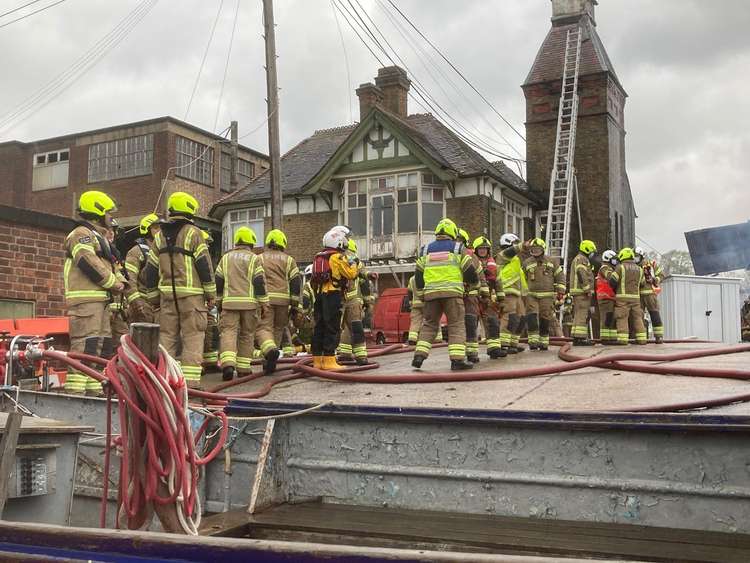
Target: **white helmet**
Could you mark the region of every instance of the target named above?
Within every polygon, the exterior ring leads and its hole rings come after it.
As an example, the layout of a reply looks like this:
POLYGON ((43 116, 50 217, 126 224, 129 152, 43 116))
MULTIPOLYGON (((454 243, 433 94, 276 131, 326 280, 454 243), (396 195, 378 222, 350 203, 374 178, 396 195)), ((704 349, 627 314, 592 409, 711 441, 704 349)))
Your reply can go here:
POLYGON ((640 263, 646 255, 646 254, 642 247, 638 246, 634 249, 635 260, 639 265, 640 263))
POLYGON ((313 272, 313 266, 314 265, 310 264, 304 268, 304 276, 307 277, 311 276, 313 272))
POLYGON ((617 254, 614 250, 608 249, 603 252, 602 257, 602 261, 604 262, 608 262, 612 264, 616 261, 617 255, 617 254))
POLYGON ((511 246, 519 241, 519 237, 512 233, 506 233, 501 236, 500 241, 500 246, 505 247, 511 246))
POLYGON ((345 233, 349 230, 340 226, 336 226, 327 232, 323 237, 323 246, 327 248, 332 248, 345 249, 348 243, 347 234, 345 233))

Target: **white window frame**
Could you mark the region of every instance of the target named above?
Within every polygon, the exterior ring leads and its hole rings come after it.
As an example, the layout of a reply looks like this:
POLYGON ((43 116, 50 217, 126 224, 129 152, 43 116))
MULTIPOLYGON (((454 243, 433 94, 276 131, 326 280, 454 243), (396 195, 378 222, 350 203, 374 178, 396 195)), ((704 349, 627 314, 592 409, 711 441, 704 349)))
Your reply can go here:
POLYGON ((209 186, 214 187, 214 148, 209 144, 204 144, 182 136, 178 135, 175 142, 176 160, 176 169, 175 174, 180 177, 209 186))
POLYGON ((227 212, 224 218, 224 222, 222 232, 222 249, 225 253, 233 247, 233 243, 234 235, 237 229, 243 226, 247 226, 255 232, 257 239, 256 247, 263 247, 265 238, 265 207, 252 207, 248 208, 236 209, 227 212))
POLYGON ((153 134, 146 134, 97 143, 89 145, 88 168, 88 183, 95 183, 125 178, 149 175, 153 174, 154 146, 153 134))
POLYGON ((42 191, 67 187, 69 182, 69 172, 70 148, 63 148, 52 151, 41 152, 33 155, 32 160, 32 191, 42 191), (59 177, 59 181, 53 181, 55 177, 59 177), (49 161, 54 159, 54 163, 49 161))

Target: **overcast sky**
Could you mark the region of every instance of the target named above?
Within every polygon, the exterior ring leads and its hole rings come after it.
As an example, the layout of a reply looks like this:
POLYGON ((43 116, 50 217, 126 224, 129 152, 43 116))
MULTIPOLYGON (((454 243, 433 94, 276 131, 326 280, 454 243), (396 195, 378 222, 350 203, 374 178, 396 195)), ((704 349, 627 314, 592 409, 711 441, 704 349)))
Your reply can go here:
MULTIPOLYGON (((750 161, 750 3, 746 0, 601 0, 597 10, 598 30, 629 97, 626 104, 627 164, 638 214, 637 233, 660 251, 685 247, 683 231, 748 220, 750 161)), ((43 97, 17 120, 6 117, 79 59, 141 2, 134 0, 67 0, 59 5, 0 29, 0 49, 4 59, 0 101, 0 140, 17 139, 26 141, 165 115, 183 118, 220 0, 162 0, 109 53, 101 44, 92 51, 103 58, 56 98, 43 97)), ((521 84, 548 29, 551 12, 549 0, 397 0, 402 10, 457 66, 521 133, 525 114, 521 84)), ((349 63, 350 80, 330 0, 276 0, 282 152, 316 130, 350 122, 350 103, 357 120, 356 86, 373 79, 379 65, 339 15, 349 63)), ((381 7, 382 0, 359 0, 417 77, 444 108, 499 152, 512 152, 500 135, 523 153, 523 142, 454 73, 423 64, 381 7), (441 78, 445 73, 458 90, 441 78)), ((239 0, 240 8, 217 130, 237 118, 241 136, 263 124, 265 113, 265 83, 260 0, 239 0)), ((187 121, 213 130, 237 0, 224 0, 216 31, 187 121)), ((267 152, 266 128, 262 126, 242 142, 267 152)), ((28 9, 0 18, 1 25, 53 1, 43 0, 28 9)), ((0 14, 17 7, 29 0, 0 0, 0 14)), ((411 112, 424 111, 410 101, 411 112)))

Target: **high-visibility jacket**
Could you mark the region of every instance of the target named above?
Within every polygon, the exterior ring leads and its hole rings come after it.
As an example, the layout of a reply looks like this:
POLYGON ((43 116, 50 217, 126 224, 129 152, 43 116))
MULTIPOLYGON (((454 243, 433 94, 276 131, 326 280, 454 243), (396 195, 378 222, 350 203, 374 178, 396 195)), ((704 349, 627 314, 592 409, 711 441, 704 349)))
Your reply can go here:
POLYGON ((266 281, 262 260, 248 246, 238 246, 224 254, 220 260, 215 275, 217 290, 223 309, 230 310, 255 310, 259 304, 267 303, 269 299, 266 287, 266 281))
POLYGON ((87 222, 82 222, 66 237, 64 246, 66 255, 63 274, 66 303, 70 305, 93 302, 109 302, 112 298, 109 289, 118 281, 124 282, 124 278, 115 272, 111 258, 111 248, 109 242, 105 238, 103 230, 87 222))
POLYGON ((147 296, 151 299, 160 294, 162 298, 173 299, 174 296, 178 299, 193 295, 204 295, 206 299, 215 299, 216 289, 209 251, 201 232, 190 220, 180 217, 162 225, 161 230, 155 234, 154 243, 149 254, 144 274, 147 296))
POLYGON ((655 293, 660 293, 660 288, 661 278, 663 274, 662 268, 654 261, 647 261, 643 263, 644 273, 644 278, 647 267, 650 271, 650 274, 652 278, 651 282, 646 281, 646 282, 640 292, 641 295, 649 295, 655 293))
POLYGON ((296 306, 299 302, 299 298, 302 281, 296 262, 290 255, 278 249, 272 248, 266 248, 261 256, 262 266, 265 273, 267 291, 270 303, 274 305, 291 305, 296 306))
POLYGON ((528 285, 528 294, 533 297, 540 298, 554 297, 556 293, 565 293, 565 278, 563 270, 559 263, 559 261, 546 255, 538 257, 531 257, 524 261, 523 265, 523 269, 528 285))
POLYGON ((478 283, 479 278, 470 256, 466 254, 463 245, 447 238, 439 238, 433 242, 423 247, 416 263, 416 288, 424 290, 424 301, 453 297, 464 297, 464 284, 473 284, 478 283))
POLYGON ((580 252, 574 258, 571 262, 569 269, 569 292, 571 296, 582 295, 589 295, 593 292, 594 276, 589 258, 580 252))
POLYGON ((610 279, 614 269, 609 263, 603 263, 597 275, 595 283, 597 300, 600 301, 611 301, 615 299, 615 292, 610 283, 610 279))
POLYGON ((527 287, 521 261, 519 255, 522 249, 522 243, 517 243, 509 247, 501 250, 496 257, 497 266, 500 272, 499 279, 502 284, 502 290, 505 295, 512 295, 521 296, 525 287, 527 287))
POLYGON ((309 281, 305 281, 302 292, 302 300, 301 302, 303 311, 307 315, 312 316, 314 310, 315 298, 315 293, 309 281))
POLYGON ((409 281, 407 287, 409 300, 412 308, 422 308, 424 304, 423 297, 423 290, 416 289, 416 276, 412 276, 409 281))
POLYGON ((625 260, 619 264, 610 277, 611 284, 615 290, 617 300, 626 300, 630 301, 634 300, 638 301, 640 298, 640 292, 645 282, 643 271, 641 267, 632 260, 625 260))
POLYGON ((488 298, 490 295, 490 291, 484 273, 484 269, 481 261, 478 256, 474 253, 473 249, 467 249, 466 252, 471 258, 472 264, 478 275, 478 282, 474 284, 465 284, 465 289, 466 295, 473 297, 479 297, 488 298))

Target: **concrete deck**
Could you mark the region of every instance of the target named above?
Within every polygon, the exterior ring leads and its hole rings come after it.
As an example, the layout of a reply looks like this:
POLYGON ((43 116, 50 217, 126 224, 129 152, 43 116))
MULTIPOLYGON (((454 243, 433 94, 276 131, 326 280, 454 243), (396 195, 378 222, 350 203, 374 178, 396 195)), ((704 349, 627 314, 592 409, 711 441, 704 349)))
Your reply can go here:
MULTIPOLYGON (((286 382, 275 387, 263 400, 314 403, 332 401, 337 404, 393 406, 466 408, 486 409, 578 411, 611 410, 723 397, 741 393, 750 393, 750 383, 739 380, 656 375, 596 368, 587 368, 566 373, 521 379, 454 383, 398 384, 357 384, 311 379, 286 382)), ((389 375, 408 373, 432 373, 446 371, 448 367, 447 348, 434 349, 420 372, 410 367, 411 354, 405 353, 378 358, 380 368, 366 373, 382 374, 385 381, 389 375)), ((559 363, 556 347, 544 352, 526 352, 500 360, 489 360, 482 349, 482 361, 474 370, 481 371, 512 369, 559 363)), ((723 345, 697 343, 618 347, 573 348, 575 355, 586 356, 628 352, 663 354, 706 348, 715 348, 723 345)), ((750 369, 750 352, 681 361, 678 365, 750 369)), ((750 402, 710 409, 711 413, 750 415, 750 402)), ((226 390, 231 393, 254 391, 266 384, 269 378, 263 378, 226 390)), ((203 379, 207 388, 220 382, 220 374, 210 374, 203 379)))

